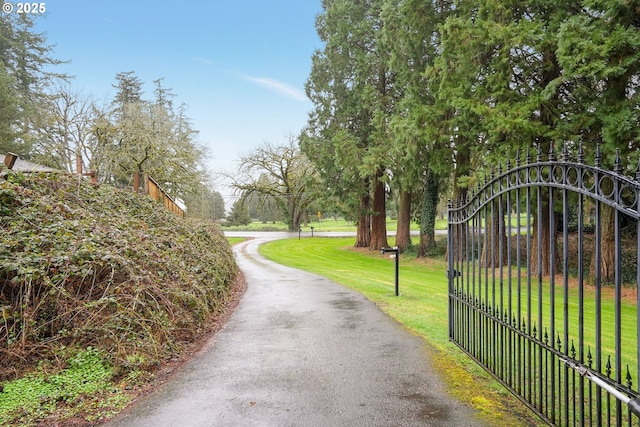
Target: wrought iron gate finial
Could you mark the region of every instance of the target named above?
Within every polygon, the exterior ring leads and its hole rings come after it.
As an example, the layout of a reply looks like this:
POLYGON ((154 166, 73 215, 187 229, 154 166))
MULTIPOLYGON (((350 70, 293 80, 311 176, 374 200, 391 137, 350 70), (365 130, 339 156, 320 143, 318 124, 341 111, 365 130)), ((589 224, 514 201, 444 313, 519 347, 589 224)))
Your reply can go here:
POLYGON ((585 162, 585 155, 582 142, 581 141, 579 145, 578 156, 578 161, 580 164, 584 164, 585 162))
POLYGON ((536 144, 537 148, 537 160, 538 162, 542 162, 542 147, 540 142, 539 142, 536 144))
POLYGON ((570 159, 568 148, 566 141, 564 141, 563 144, 562 155, 561 160, 564 162, 568 162, 570 159))
POLYGON ((614 172, 619 175, 621 175, 623 171, 622 163, 621 161, 620 154, 620 150, 618 149, 616 149, 616 157, 614 163, 614 172))

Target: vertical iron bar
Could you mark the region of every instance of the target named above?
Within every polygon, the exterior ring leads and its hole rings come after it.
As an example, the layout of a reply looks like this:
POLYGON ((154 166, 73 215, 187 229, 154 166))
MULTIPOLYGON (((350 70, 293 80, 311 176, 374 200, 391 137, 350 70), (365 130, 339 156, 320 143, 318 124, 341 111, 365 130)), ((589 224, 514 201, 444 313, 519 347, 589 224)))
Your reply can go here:
POLYGON ((466 273, 467 277, 466 280, 467 294, 466 303, 467 323, 469 350, 472 351, 474 339, 476 338, 472 336, 473 320, 473 304, 472 306, 475 279, 473 276, 474 245, 473 230, 474 225, 472 216, 467 224, 467 228, 466 245, 467 249, 466 268, 466 273))
MULTIPOLYGON (((593 385, 591 381, 588 382, 588 387, 589 417, 589 425, 593 427, 593 385)), ((587 365, 591 370, 592 366, 592 355, 590 345, 587 351, 587 365)), ((598 420, 598 426, 600 423, 598 420)))
MULTIPOLYGON (((516 235, 516 263, 517 285, 516 294, 517 292, 517 325, 518 331, 523 332, 522 323, 522 306, 521 302, 522 292, 521 267, 521 205, 521 193, 519 189, 515 192, 516 198, 516 226, 517 230, 516 235)), ((517 351, 518 357, 516 361, 518 369, 517 375, 518 393, 524 397, 522 371, 528 367, 523 366, 522 354, 523 350, 522 345, 522 338, 519 333, 517 336, 517 351)))
MULTIPOLYGON (((584 364, 584 313, 584 265, 583 261, 584 231, 584 206, 582 193, 578 197, 578 339, 579 343, 578 354, 578 360, 580 364, 584 364)), ((581 420, 581 426, 585 425, 584 380, 584 376, 579 376, 579 396, 581 420)), ((579 184, 582 189, 582 173, 579 173, 579 184)))
POLYGON ((453 211, 453 206, 450 199, 448 202, 448 231, 447 235, 448 245, 448 270, 449 306, 449 323, 448 327, 449 333, 449 339, 453 339, 453 275, 454 277, 453 270, 454 266, 453 262, 454 240, 453 211))
MULTIPOLYGON (((577 250, 578 264, 578 355, 577 360, 580 365, 585 365, 584 328, 584 229, 584 198, 582 193, 578 193, 578 231, 577 242, 578 246, 577 250)), ((579 390, 578 394, 579 404, 580 426, 585 427, 586 423, 585 404, 585 379, 581 374, 578 378, 579 384, 579 390)), ((579 189, 585 189, 584 175, 585 171, 584 164, 584 153, 582 144, 580 144, 578 151, 578 159, 579 167, 576 168, 576 187, 579 189)))
MULTIPOLYGON (((482 279, 482 261, 481 257, 482 235, 481 213, 479 210, 476 215, 476 230, 477 236, 476 243, 477 247, 476 251, 477 257, 477 284, 474 301, 474 306, 477 313, 481 315, 482 288, 483 284, 482 279)), ((476 325, 477 347, 476 352, 481 355, 482 349, 482 336, 480 332, 480 322, 476 325)), ((478 316, 478 323, 482 319, 478 316)))
MULTIPOLYGON (((542 272, 542 236, 543 232, 542 225, 542 190, 540 186, 537 186, 537 249, 537 262, 538 282, 537 286, 538 298, 538 324, 539 340, 543 342, 543 335, 542 302, 543 298, 542 289, 543 284, 542 281, 543 277, 542 272)), ((544 403, 542 398, 543 382, 543 374, 542 351, 538 352, 538 367, 539 371, 538 376, 538 389, 539 409, 541 413, 544 413, 544 403)), ((538 180, 542 179, 540 175, 542 171, 540 167, 538 167, 538 180)))
POLYGON ((548 331, 545 327, 545 338, 544 345, 545 343, 544 352, 544 366, 543 368, 545 376, 545 380, 546 380, 544 384, 543 393, 540 398, 544 401, 545 405, 545 410, 544 414, 548 417, 550 417, 549 408, 549 384, 547 383, 549 380, 549 350, 548 348, 549 344, 548 335, 548 331))
MULTIPOLYGON (((636 296, 636 346, 637 362, 636 373, 636 382, 639 392, 640 390, 640 365, 640 220, 637 218, 640 217, 640 188, 636 190, 636 204, 635 208, 638 215, 636 218, 636 227, 637 231, 636 242, 636 252, 638 255, 636 265, 636 296)), ((636 182, 640 177, 640 168, 636 176, 636 182)))
MULTIPOLYGON (((529 403, 532 403, 532 395, 533 379, 531 375, 534 372, 532 362, 532 343, 531 339, 533 338, 532 327, 532 291, 531 268, 531 258, 532 232, 531 197, 531 188, 528 186, 526 190, 526 204, 527 226, 526 251, 527 253, 526 263, 527 269, 527 352, 527 365, 529 368, 529 377, 527 382, 528 388, 529 403)), ((529 168, 527 168, 527 182, 529 179, 529 168)))
MULTIPOLYGON (((465 249, 466 242, 465 223, 463 222, 458 225, 460 234, 460 243, 458 255, 459 259, 457 263, 457 269, 458 273, 456 278, 456 282, 458 291, 457 305, 458 321, 458 330, 457 334, 460 345, 466 346, 465 338, 466 332, 466 312, 465 308, 466 278, 464 277, 465 249)), ((466 218, 466 213, 464 215, 466 218)))
MULTIPOLYGON (((496 301, 495 254, 495 234, 494 229, 495 207, 495 201, 492 201, 490 205, 490 240, 491 238, 490 253, 491 258, 490 262, 491 270, 492 291, 491 310, 495 320, 496 306, 497 306, 496 301)), ((497 343, 498 323, 494 321, 492 329, 492 344, 493 354, 492 358, 493 364, 493 372, 495 373, 497 369, 497 353, 498 355, 497 343)))
MULTIPOLYGON (((549 243, 549 272, 550 276, 549 280, 550 296, 550 333, 552 344, 556 333, 555 322, 555 255, 556 251, 555 236, 555 230, 554 193, 554 187, 549 187, 549 243)), ((551 370, 550 375, 551 381, 550 388, 551 394, 550 398, 551 402, 551 420, 555 422, 556 418, 556 392, 555 363, 551 363, 551 370)), ((549 171, 550 175, 554 172, 550 165, 549 171)), ((554 358, 553 352, 551 357, 554 358)))
MULTIPOLYGON (((621 269, 622 255, 620 211, 616 208, 614 212, 615 256, 615 270, 614 274, 615 286, 615 302, 614 300, 615 309, 615 380, 617 384, 623 384, 622 373, 622 368, 621 321, 621 298, 622 300, 621 289, 622 282, 621 275, 621 269)), ((622 427, 622 402, 616 398, 616 426, 622 427)), ((619 179, 614 179, 614 197, 617 205, 620 205, 619 179)))
MULTIPOLYGON (((500 298, 499 307, 500 312, 499 316, 501 320, 504 320, 504 275, 503 271, 504 245, 503 238, 505 232, 504 229, 504 210, 502 196, 501 194, 498 198, 498 254, 499 282, 499 300, 500 298)), ((505 360, 507 356, 506 351, 505 334, 507 328, 501 323, 499 327, 500 331, 499 337, 500 341, 499 345, 500 353, 500 359, 499 376, 504 381, 506 376, 505 369, 506 371, 505 360)), ((501 178, 499 182, 503 182, 501 178)))
POLYGON ((467 253, 464 261, 466 277, 464 278, 466 287, 465 302, 465 312, 467 343, 467 347, 471 352, 471 344, 472 338, 469 334, 471 333, 471 306, 469 302, 471 298, 471 282, 473 279, 470 275, 469 263, 471 259, 473 251, 473 237, 471 237, 471 246, 469 243, 470 233, 471 235, 469 224, 473 219, 467 219, 464 224, 465 236, 464 242, 467 253))
POLYGON ((470 316, 470 327, 468 328, 470 336, 470 352, 476 357, 478 356, 475 350, 476 346, 475 321, 475 306, 474 306, 476 282, 475 277, 475 242, 476 220, 475 212, 473 216, 470 220, 471 224, 470 241, 469 247, 471 248, 470 252, 471 274, 469 281, 470 290, 468 300, 467 299, 470 316))
MULTIPOLYGON (((563 280, 563 293, 564 341, 564 352, 565 360, 569 359, 569 247, 569 232, 568 227, 569 217, 568 190, 565 188, 562 193, 563 195, 563 280)), ((565 423, 568 422, 569 416, 569 366, 563 363, 564 379, 564 389, 565 423)), ((563 165, 563 181, 565 181, 568 173, 566 166, 563 165)))
MULTIPOLYGON (((596 222, 595 227, 595 241, 594 245, 595 257, 595 292, 596 296, 595 305, 596 322, 595 329, 595 369, 598 373, 602 372, 602 358, 601 351, 602 347, 601 336, 601 272, 601 233, 600 208, 600 201, 596 200, 595 209, 596 222)), ((596 385, 596 421, 599 427, 602 422, 602 392, 600 387, 596 385)), ((595 185, 598 190, 600 185, 599 179, 599 175, 596 171, 595 176, 595 185)))
POLYGON ((485 205, 483 212, 484 220, 484 243, 483 252, 485 256, 483 261, 485 272, 485 296, 483 306, 485 320, 484 349, 483 351, 486 362, 485 366, 490 367, 489 357, 491 345, 491 336, 490 329, 487 322, 489 321, 490 311, 489 288, 489 259, 490 253, 488 240, 489 238, 489 224, 490 220, 488 211, 489 207, 485 205))
MULTIPOLYGON (((506 203, 507 207, 506 211, 507 217, 507 225, 506 229, 507 241, 507 277, 508 289, 507 312, 509 317, 510 325, 513 327, 511 320, 513 316, 512 305, 512 270, 511 241, 512 237, 511 233, 512 229, 512 222, 511 215, 512 211, 511 206, 511 191, 509 191, 506 196, 506 203)), ((514 372, 516 356, 515 351, 514 336, 511 329, 507 329, 509 336, 507 353, 509 358, 508 369, 509 384, 513 387, 515 385, 514 376, 514 372)))
MULTIPOLYGON (((463 269, 465 247, 466 243, 465 226, 464 222, 460 222, 457 224, 458 232, 458 250, 456 254, 456 261, 455 259, 456 271, 460 274, 455 274, 455 280, 458 299, 456 299, 457 308, 456 309, 458 321, 458 329, 457 333, 458 341, 462 344, 464 341, 464 306, 463 302, 465 286, 464 285, 465 283, 463 275, 464 267, 463 269)), ((466 218, 466 213, 463 209, 463 216, 462 221, 466 218)), ((462 205, 466 204, 466 200, 463 200, 462 205)))
MULTIPOLYGON (((596 264, 595 269, 595 281, 596 293, 595 310, 596 314, 595 349, 595 368, 598 373, 602 373, 602 350, 601 331, 602 325, 601 318, 602 314, 601 309, 602 302, 601 295, 602 278, 601 273, 602 265, 601 261, 602 227, 600 218, 601 212, 600 200, 596 200, 595 211, 596 218, 594 251, 596 264)), ((594 190, 597 195, 602 195, 600 168, 602 164, 602 158, 599 146, 597 144, 594 160, 595 169, 594 174, 594 190)), ((596 385, 596 422, 598 426, 602 425, 602 390, 599 385, 596 385)))

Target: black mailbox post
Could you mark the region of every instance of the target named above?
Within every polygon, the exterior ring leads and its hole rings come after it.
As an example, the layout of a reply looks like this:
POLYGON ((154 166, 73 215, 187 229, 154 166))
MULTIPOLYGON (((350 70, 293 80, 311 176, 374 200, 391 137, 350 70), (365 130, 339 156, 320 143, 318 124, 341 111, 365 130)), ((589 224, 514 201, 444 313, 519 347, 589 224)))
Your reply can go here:
POLYGON ((395 254, 395 295, 399 297, 399 249, 397 246, 392 248, 384 247, 382 249, 382 254, 384 254, 388 252, 395 254))

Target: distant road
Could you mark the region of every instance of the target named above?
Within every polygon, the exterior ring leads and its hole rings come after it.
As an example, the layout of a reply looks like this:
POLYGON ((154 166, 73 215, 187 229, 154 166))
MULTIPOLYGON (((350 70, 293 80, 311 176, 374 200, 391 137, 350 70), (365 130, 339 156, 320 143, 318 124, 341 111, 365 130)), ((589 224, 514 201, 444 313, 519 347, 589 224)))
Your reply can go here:
MULTIPOLYGON (((225 230, 224 235, 228 237, 260 238, 264 238, 269 240, 273 240, 289 238, 296 238, 299 236, 299 232, 277 231, 239 231, 225 230)), ((341 231, 333 232, 313 231, 313 237, 356 237, 356 231, 341 231)), ((311 230, 307 229, 304 229, 300 234, 301 237, 311 237, 311 230)), ((436 230, 436 234, 446 234, 446 230, 436 230)), ((386 234, 389 236, 395 236, 396 232, 394 231, 390 231, 386 234)), ((411 236, 419 236, 419 231, 412 231, 411 236)))

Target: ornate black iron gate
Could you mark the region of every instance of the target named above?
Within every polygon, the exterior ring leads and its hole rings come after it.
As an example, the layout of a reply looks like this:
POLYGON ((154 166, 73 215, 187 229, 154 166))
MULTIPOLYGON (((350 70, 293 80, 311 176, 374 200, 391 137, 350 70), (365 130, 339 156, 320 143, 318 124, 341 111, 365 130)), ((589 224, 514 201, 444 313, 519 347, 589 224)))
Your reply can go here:
POLYGON ((556 425, 639 425, 638 375, 640 371, 639 315, 640 251, 640 166, 634 180, 622 175, 622 163, 617 155, 613 172, 603 169, 600 151, 596 150, 594 166, 586 165, 582 148, 573 160, 565 146, 559 160, 553 150, 544 159, 539 149, 534 160, 528 153, 524 163, 517 159, 515 165, 488 177, 470 197, 449 204, 449 338, 548 423, 556 425))

